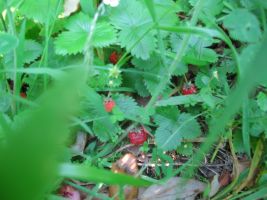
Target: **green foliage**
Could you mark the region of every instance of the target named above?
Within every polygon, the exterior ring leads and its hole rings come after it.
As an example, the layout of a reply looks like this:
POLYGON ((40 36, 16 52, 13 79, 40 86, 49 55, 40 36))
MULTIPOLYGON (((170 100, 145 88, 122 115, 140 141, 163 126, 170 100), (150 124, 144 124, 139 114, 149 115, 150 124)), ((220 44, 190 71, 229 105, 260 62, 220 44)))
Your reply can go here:
POLYGON ((159 127, 157 128, 155 136, 156 138, 156 142, 159 148, 165 150, 173 150, 177 148, 177 147, 181 145, 182 139, 191 139, 195 138, 200 135, 201 132, 200 127, 198 123, 195 118, 193 118, 190 114, 184 113, 178 114, 178 111, 174 111, 171 113, 169 113, 172 109, 175 110, 175 109, 171 107, 166 107, 168 108, 163 109, 156 115, 155 120, 159 127))
MULTIPOLYGON (((194 64, 200 66, 206 65, 206 64, 210 63, 214 63, 217 61, 218 57, 215 51, 209 48, 208 47, 212 45, 214 42, 213 40, 209 38, 205 38, 197 36, 192 36, 189 41, 188 44, 188 48, 185 55, 183 59, 183 61, 189 64, 194 64)), ((181 42, 183 37, 180 35, 172 34, 171 37, 171 43, 172 49, 174 52, 178 52, 180 50, 181 46, 181 42)))
POLYGON ((258 20, 256 16, 252 13, 245 9, 235 9, 228 15, 224 18, 223 22, 224 26, 228 29, 232 38, 239 41, 244 42, 256 42, 260 40, 262 33, 261 35, 260 25, 258 20))
MULTIPOLYGON (((143 60, 147 60, 156 47, 156 43, 155 32, 153 29, 153 22, 148 11, 145 6, 141 1, 131 0, 125 0, 120 2, 120 5, 116 8, 111 8, 109 15, 111 22, 114 26, 120 30, 119 37, 120 45, 130 51, 132 55, 143 60)), ((174 25, 176 21, 174 13, 177 9, 174 3, 168 0, 163 3, 161 1, 155 0, 155 5, 158 16, 159 16, 158 23, 166 25, 174 25)))
MULTIPOLYGON (((81 53, 84 49, 91 27, 92 20, 84 14, 80 13, 70 18, 64 27, 68 30, 63 32, 56 38, 55 43, 56 49, 56 53, 61 55, 74 54, 81 53)), ((94 47, 104 47, 110 45, 116 41, 116 33, 114 29, 108 22, 104 21, 99 21, 96 25, 93 36, 92 43, 94 47)))
POLYGON ((261 92, 257 95, 257 103, 258 105, 261 110, 266 112, 267 110, 267 95, 261 92))
POLYGON ((85 92, 85 97, 84 108, 92 118, 96 118, 95 119, 93 123, 93 130, 95 135, 102 141, 107 141, 115 138, 119 131, 117 124, 114 124, 111 119, 109 114, 105 111, 103 98, 92 89, 91 88, 87 88, 84 92, 85 92))
MULTIPOLYGON (((110 167, 124 151, 120 151, 130 142, 126 139, 129 131, 138 129, 142 126, 149 131, 148 139, 139 150, 153 155, 148 164, 156 164, 154 169, 156 178, 167 178, 177 175, 192 175, 194 168, 200 164, 203 157, 207 155, 219 138, 224 138, 229 131, 233 132, 233 149, 238 153, 247 153, 262 162, 252 163, 253 168, 263 169, 265 160, 259 156, 267 149, 254 148, 253 142, 266 140, 267 136, 267 123, 266 66, 266 37, 262 36, 266 28, 266 4, 264 0, 206 0, 164 0, 121 0, 118 7, 111 7, 97 0, 88 1, 80 0, 80 8, 68 18, 61 16, 64 0, 23 1, 0 1, 1 24, 0 41, 0 172, 4 199, 42 199, 56 197, 49 194, 58 187, 57 183, 63 178, 77 179, 82 181, 121 185, 130 184, 138 186, 150 185, 147 181, 98 169, 110 167), (85 140, 86 146, 79 154, 80 158, 71 158, 69 152, 74 141, 68 137, 70 132, 76 134, 79 130, 91 135, 85 140), (188 162, 177 169, 170 152, 190 158, 188 162), (183 95, 183 89, 192 83, 196 88, 195 94, 183 95), (105 109, 104 102, 108 99, 115 100, 115 105, 110 112, 105 109), (205 139, 201 146, 193 144, 190 140, 198 140, 200 136, 205 139), (81 165, 73 164, 73 160, 81 165)), ((261 187, 256 186, 255 192, 251 197, 263 195, 261 187)), ((88 193, 88 188, 67 182, 72 186, 88 193)), ((216 199, 230 198, 222 195, 216 199)), ((236 195, 227 188, 229 194, 236 195)))
POLYGON ((0 53, 3 54, 7 53, 16 48, 18 44, 18 39, 14 36, 11 35, 7 33, 0 32, 0 53))

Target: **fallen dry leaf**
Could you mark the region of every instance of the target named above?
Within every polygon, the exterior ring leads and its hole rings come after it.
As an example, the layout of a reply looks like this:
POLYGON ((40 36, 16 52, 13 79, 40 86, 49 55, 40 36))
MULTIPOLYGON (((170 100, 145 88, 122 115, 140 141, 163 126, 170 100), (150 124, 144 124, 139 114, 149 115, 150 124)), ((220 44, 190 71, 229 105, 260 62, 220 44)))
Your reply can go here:
POLYGON ((65 18, 66 17, 70 15, 72 13, 78 10, 79 6, 80 0, 65 0, 64 5, 64 10, 63 14, 65 18))
POLYGON ((228 185, 231 181, 231 173, 230 175, 229 171, 225 171, 227 170, 223 171, 219 178, 220 187, 224 187, 228 185))
POLYGON ((209 197, 213 197, 219 190, 221 188, 219 180, 219 176, 217 173, 213 178, 211 182, 209 197))
MULTIPOLYGON (((127 153, 120 159, 115 163, 112 164, 112 168, 111 170, 115 173, 119 173, 133 175, 133 176, 137 174, 138 171, 137 160, 135 156, 129 153, 127 153)), ((138 194, 138 189, 135 187, 130 186, 126 186, 124 189, 124 196, 126 200, 133 200, 137 198, 138 194)), ((118 195, 119 189, 119 187, 114 185, 111 185, 109 188, 109 196, 112 197, 118 195)), ((117 200, 120 198, 116 197, 113 199, 117 200)))
POLYGON ((78 132, 76 136, 76 140, 74 144, 72 145, 71 149, 76 153, 82 153, 84 151, 87 141, 87 134, 82 132, 78 132))
POLYGON ((169 181, 162 185, 155 185, 151 186, 144 191, 144 193, 140 194, 138 199, 143 200, 174 200, 179 199, 190 200, 194 200, 197 195, 204 191, 206 184, 196 180, 192 179, 187 180, 183 178, 179 177, 174 177, 169 180, 169 181))

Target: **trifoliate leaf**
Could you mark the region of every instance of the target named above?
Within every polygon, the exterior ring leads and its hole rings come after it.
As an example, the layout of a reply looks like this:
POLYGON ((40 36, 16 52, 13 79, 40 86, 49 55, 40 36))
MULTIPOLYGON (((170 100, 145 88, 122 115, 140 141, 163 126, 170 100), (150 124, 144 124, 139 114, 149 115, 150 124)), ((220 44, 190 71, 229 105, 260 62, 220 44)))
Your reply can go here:
POLYGON ((257 95, 257 103, 258 105, 262 111, 267 111, 267 95, 265 93, 261 92, 257 95))
POLYGON ((262 33, 261 33, 259 21, 254 14, 245 9, 235 9, 228 15, 224 18, 223 23, 225 27, 226 28, 227 28, 229 32, 231 37, 236 40, 243 42, 258 42, 261 37, 262 33))
MULTIPOLYGON (((88 37, 91 25, 92 20, 85 14, 80 13, 72 17, 71 17, 65 27, 69 30, 62 33, 57 37, 55 42, 56 48, 56 53, 61 55, 81 53, 83 50, 88 37)), ((116 31, 108 22, 104 21, 98 21, 94 30, 92 41, 92 45, 96 47, 104 47, 110 45, 116 41, 116 31)))
POLYGON ((18 39, 14 36, 7 33, 4 33, 0 32, 0 54, 4 54, 9 52, 15 48, 17 47, 18 43, 18 39))
POLYGON ((42 23, 47 23, 48 21, 50 24, 53 18, 57 18, 57 15, 62 11, 63 5, 63 1, 53 0, 44 0, 40 1, 32 0, 24 0, 22 4, 21 3, 20 12, 23 14, 27 17, 35 20, 42 23))
POLYGON ((159 126, 156 131, 155 138, 156 136, 156 143, 160 149, 167 150, 173 150, 180 146, 182 139, 193 139, 199 136, 201 132, 200 127, 198 123, 190 114, 183 113, 179 115, 179 116, 175 121, 171 120, 166 120, 166 117, 165 119, 159 126))
MULTIPOLYGON (((126 48, 126 50, 131 52, 131 54, 146 61, 150 57, 151 53, 155 50, 156 44, 155 32, 152 27, 153 26, 153 22, 148 10, 143 2, 134 0, 123 0, 118 7, 111 9, 109 16, 112 24, 120 30, 119 35, 119 40, 121 46, 126 48)), ((166 25, 174 25, 177 18, 175 16, 175 6, 171 6, 174 5, 171 1, 164 1, 164 3, 161 1, 155 0, 155 9, 157 13, 160 18, 159 23, 166 25)))
POLYGON ((149 31, 152 21, 147 9, 145 8, 143 4, 135 0, 125 0, 121 1, 119 6, 111 9, 110 15, 111 23, 122 31, 119 32, 119 41, 121 42, 121 46, 126 48, 128 52, 129 50, 135 56, 144 60, 149 58, 151 53, 154 49, 156 45, 155 42, 154 33, 150 32, 149 31), (146 34, 144 33, 149 32, 146 34))

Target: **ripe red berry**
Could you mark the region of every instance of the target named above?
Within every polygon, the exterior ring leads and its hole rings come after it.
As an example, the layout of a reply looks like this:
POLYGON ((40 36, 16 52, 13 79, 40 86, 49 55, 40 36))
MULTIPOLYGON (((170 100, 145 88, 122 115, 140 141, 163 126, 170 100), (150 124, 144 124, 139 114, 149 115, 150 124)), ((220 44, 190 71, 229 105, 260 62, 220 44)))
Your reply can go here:
POLYGON ((27 98, 27 94, 25 92, 21 92, 20 95, 22 98, 27 98))
POLYGON ((111 98, 110 100, 106 100, 104 103, 104 105, 106 112, 111 112, 115 106, 116 104, 115 103, 111 98))
POLYGON ((115 65, 118 61, 119 57, 119 56, 116 51, 113 51, 110 55, 109 59, 111 63, 115 65))
POLYGON ((184 84, 184 85, 182 89, 182 94, 185 95, 195 94, 197 91, 197 90, 194 84, 188 83, 184 84))
POLYGON ((131 144, 140 145, 141 145, 146 141, 148 136, 148 133, 142 126, 139 130, 131 131, 128 133, 128 137, 130 141, 131 144))

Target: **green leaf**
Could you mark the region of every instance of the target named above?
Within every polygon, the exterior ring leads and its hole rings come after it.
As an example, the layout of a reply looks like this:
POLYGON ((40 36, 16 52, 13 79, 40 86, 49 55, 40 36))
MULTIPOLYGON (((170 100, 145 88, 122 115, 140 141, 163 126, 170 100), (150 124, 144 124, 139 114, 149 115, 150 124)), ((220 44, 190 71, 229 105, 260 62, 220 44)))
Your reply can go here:
POLYGON ((101 169, 97 169, 97 168, 84 165, 70 164, 66 163, 61 166, 60 171, 60 175, 67 178, 83 180, 84 181, 92 181, 96 183, 101 183, 119 185, 123 186, 127 184, 127 185, 140 186, 149 186, 151 183, 145 180, 139 179, 141 178, 136 178, 132 176, 121 174, 116 174, 110 171, 101 169))
POLYGON ((224 18, 223 23, 225 27, 226 28, 227 28, 229 32, 231 37, 236 40, 243 42, 255 42, 259 41, 262 35, 260 28, 260 25, 258 20, 254 14, 245 9, 235 9, 228 15, 224 18))
POLYGON ((7 53, 16 48, 18 44, 18 39, 14 36, 7 33, 4 33, 0 32, 0 53, 3 54, 7 53))
MULTIPOLYGON (((203 7, 201 11, 202 16, 204 14, 210 16, 215 16, 221 13, 223 9, 224 6, 223 1, 224 0, 205 0, 203 7)), ((197 0, 189 0, 189 1, 192 6, 195 6, 197 2, 197 0)))
MULTIPOLYGON (((218 57, 215 51, 207 47, 211 46, 214 41, 211 39, 193 35, 194 36, 191 36, 189 41, 188 44, 188 48, 183 58, 183 60, 185 63, 197 65, 205 65, 209 63, 213 63, 217 61, 218 57)), ((171 37, 171 46, 173 51, 176 52, 181 48, 182 35, 172 34, 171 37)))
POLYGON ((267 110, 267 95, 265 93, 261 92, 257 95, 257 103, 259 107, 261 110, 266 112, 267 110))
POLYGON ((176 120, 166 119, 162 121, 156 131, 155 138, 156 136, 156 143, 160 149, 167 150, 173 150, 177 148, 181 143, 182 139, 193 139, 199 136, 201 132, 200 127, 198 123, 190 114, 183 113, 179 115, 179 116, 176 120))
POLYGON ((234 134, 233 135, 233 143, 235 151, 235 152, 240 153, 245 153, 245 149, 243 141, 242 133, 243 132, 239 131, 234 134))
POLYGON ((30 63, 36 59, 41 55, 42 51, 42 46, 38 43, 32 40, 26 40, 24 45, 25 50, 24 55, 24 59, 25 63, 30 63))
POLYGON ((105 111, 103 102, 104 102, 100 95, 90 88, 88 88, 84 91, 86 99, 85 98, 84 107, 85 111, 87 111, 86 114, 92 116, 92 118, 96 119, 93 123, 93 129, 94 133, 100 140, 104 142, 110 140, 114 138, 118 132, 119 129, 117 125, 113 123, 111 118, 109 114, 105 111))
POLYGON ((140 108, 137 104, 136 102, 132 97, 121 94, 117 95, 113 95, 113 98, 116 104, 120 110, 124 115, 126 118, 130 119, 134 119, 138 117, 141 113, 140 112, 140 108))
POLYGON ((163 106, 178 105, 195 104, 199 102, 203 102, 203 100, 201 96, 200 95, 196 95, 192 94, 193 95, 184 95, 172 97, 168 98, 169 99, 160 100, 156 102, 156 106, 163 106))
MULTIPOLYGON (((72 17, 71 17, 65 27, 69 31, 65 31, 58 36, 55 41, 56 53, 61 55, 81 53, 84 49, 89 33, 91 25, 92 20, 86 14, 80 13, 72 17)), ((92 41, 93 47, 104 47, 110 45, 116 41, 116 34, 115 30, 108 22, 104 21, 98 21, 94 30, 92 41)))
POLYGON ((48 22, 51 23, 51 20, 56 18, 58 14, 62 11, 63 5, 63 1, 53 0, 44 0, 40 1, 32 0, 24 0, 21 6, 19 11, 27 17, 35 20, 39 22, 44 23, 48 22))
MULTIPOLYGON (((154 93, 157 87, 159 81, 159 77, 164 75, 166 71, 167 70, 163 67, 160 57, 156 55, 158 54, 153 53, 151 57, 147 60, 145 60, 134 58, 132 61, 135 67, 151 75, 149 76, 145 73, 142 74, 143 80, 142 78, 143 83, 146 87, 148 91, 152 94, 154 93)), ((168 91, 169 87, 165 87, 167 88, 163 91, 162 90, 163 94, 167 89, 168 91)))
MULTIPOLYGON (((144 60, 147 60, 156 47, 156 43, 155 32, 152 28, 153 28, 153 22, 147 8, 146 7, 143 2, 138 1, 134 0, 123 0, 125 1, 120 1, 120 5, 116 8, 112 8, 109 15, 111 22, 115 26, 120 30, 119 35, 120 46, 124 47, 133 55, 144 60)), ((174 25, 177 19, 174 14, 177 9, 171 1, 164 1, 164 4, 162 1, 154 0, 155 8, 157 15, 161 19, 158 19, 159 23, 165 24, 174 25)))
POLYGON ((178 153, 185 156, 191 156, 193 153, 193 144, 191 143, 182 143, 182 145, 177 148, 177 153, 178 153))

